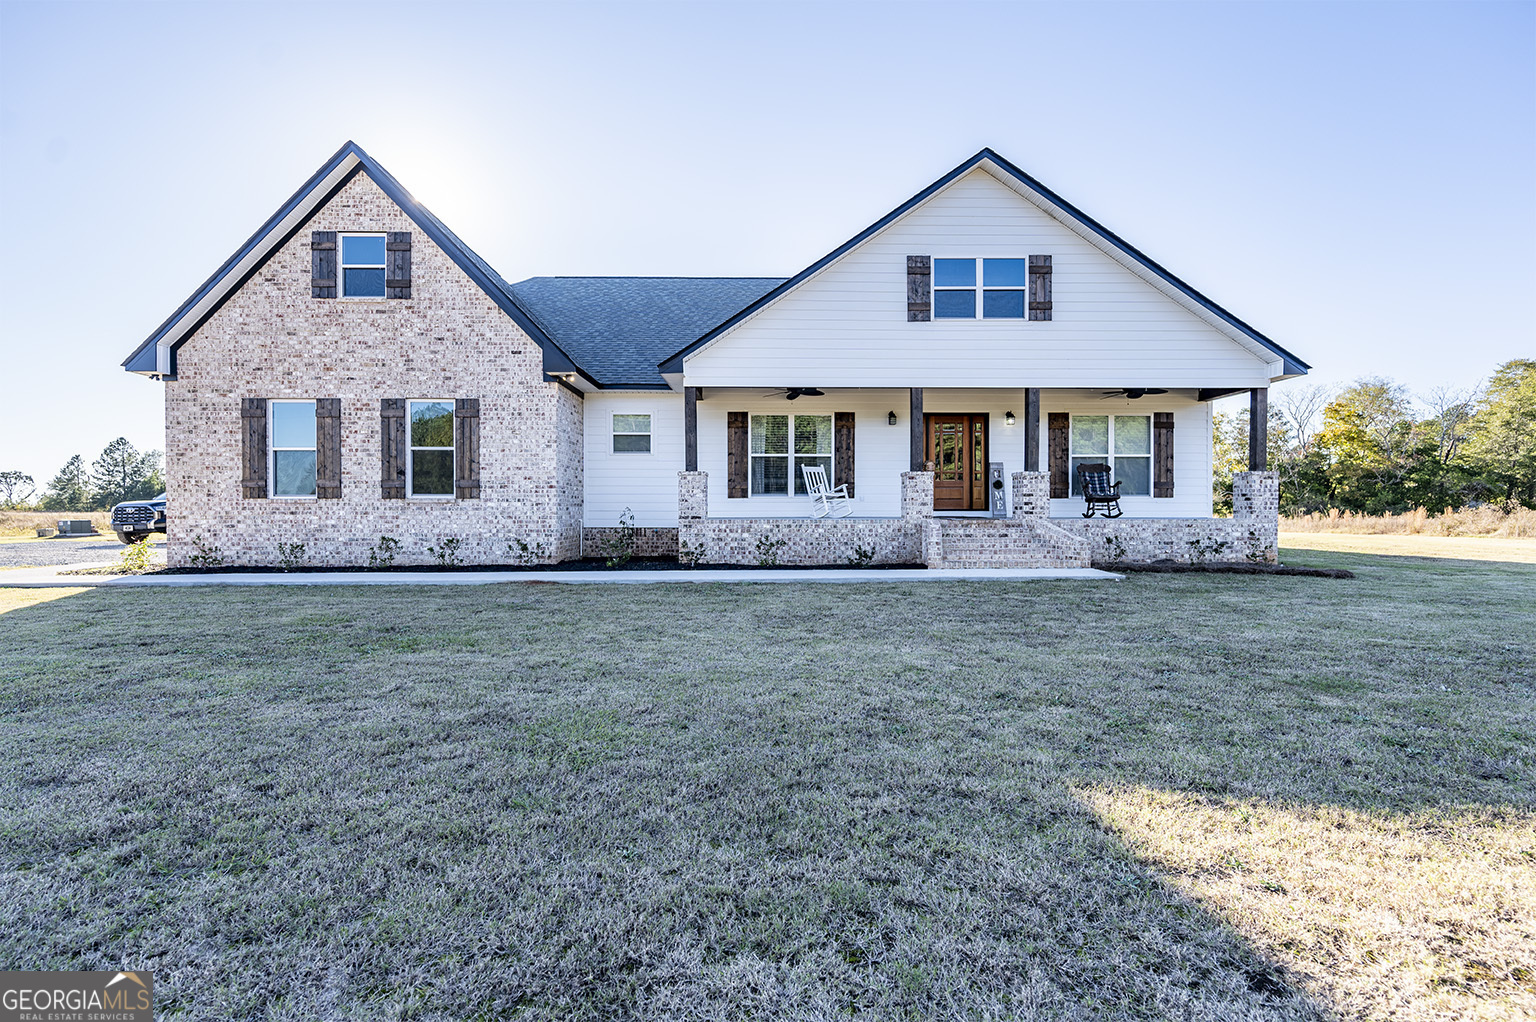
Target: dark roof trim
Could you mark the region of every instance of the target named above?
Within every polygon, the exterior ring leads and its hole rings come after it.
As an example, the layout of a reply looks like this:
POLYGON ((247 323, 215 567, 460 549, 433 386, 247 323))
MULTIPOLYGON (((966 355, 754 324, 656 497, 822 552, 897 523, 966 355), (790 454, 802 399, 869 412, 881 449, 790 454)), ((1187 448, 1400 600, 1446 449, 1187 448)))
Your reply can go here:
POLYGON ((1282 359, 1282 375, 1303 375, 1310 366, 1185 283, 1125 241, 989 148, 984 148, 851 239, 659 364, 661 373, 681 373, 685 357, 791 290, 826 266, 866 240, 964 174, 988 161, 1043 197, 1096 234, 1104 241, 1144 267, 1232 328, 1253 340, 1282 359))
POLYGON ((564 354, 537 321, 523 309, 492 269, 427 209, 418 203, 393 176, 356 144, 349 140, 306 181, 217 271, 121 364, 130 371, 153 373, 158 367, 156 350, 160 342, 174 331, 180 335, 172 344, 171 373, 176 371, 175 354, 183 342, 200 326, 285 243, 340 189, 360 171, 366 172, 376 185, 453 260, 455 264, 541 347, 547 361, 556 352, 555 361, 570 365, 569 370, 597 385, 564 354), (278 225, 310 201, 315 189, 351 159, 357 164, 311 206, 311 212, 274 242, 269 238, 278 225), (224 294, 192 325, 176 330, 191 310, 221 287, 224 294), (237 282, 227 279, 236 266, 264 246, 267 250, 237 282))

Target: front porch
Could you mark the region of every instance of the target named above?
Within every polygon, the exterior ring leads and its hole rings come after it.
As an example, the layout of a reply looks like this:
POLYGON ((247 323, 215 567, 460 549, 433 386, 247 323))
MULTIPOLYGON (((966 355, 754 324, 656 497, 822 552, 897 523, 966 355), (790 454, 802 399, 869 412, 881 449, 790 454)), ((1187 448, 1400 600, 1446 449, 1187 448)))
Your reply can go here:
POLYGON ((934 472, 923 471, 902 473, 902 515, 895 518, 711 517, 706 472, 679 472, 679 556, 711 564, 824 565, 921 564, 929 568, 1084 568, 1096 563, 1171 560, 1183 563, 1234 560, 1273 563, 1278 555, 1278 475, 1270 472, 1239 472, 1234 478, 1234 515, 1230 518, 1049 518, 1049 479, 1045 472, 1017 472, 1011 477, 1012 511, 1008 518, 946 516, 933 511, 934 472))
MULTIPOLYGON (((806 565, 921 564, 931 568, 1076 568, 1104 562, 1233 560, 1273 563, 1277 556, 1278 480, 1264 469, 1263 413, 1254 416, 1251 470, 1234 479, 1234 517, 1210 515, 1209 401, 1233 391, 1149 391, 1157 397, 1123 395, 1113 400, 1092 391, 988 390, 800 390, 791 401, 745 390, 712 389, 702 414, 703 392, 684 388, 683 420, 685 468, 678 481, 678 547, 680 556, 709 564, 806 565), (1133 484, 1125 517, 1084 519, 1068 473, 1088 456, 1110 457, 1133 484), (818 461, 854 496, 848 518, 812 518, 810 499, 796 490, 798 465, 818 461), (1103 448, 1080 449, 1059 427, 1087 420, 1106 429, 1103 448), (1108 432, 1112 421, 1130 439, 1112 445, 1108 432), (1184 427, 1175 460, 1174 420, 1184 427), (701 419, 706 443, 701 470, 701 419), (946 429, 958 439, 946 449, 946 429)), ((1267 395, 1256 390, 1252 400, 1260 410, 1267 395)))

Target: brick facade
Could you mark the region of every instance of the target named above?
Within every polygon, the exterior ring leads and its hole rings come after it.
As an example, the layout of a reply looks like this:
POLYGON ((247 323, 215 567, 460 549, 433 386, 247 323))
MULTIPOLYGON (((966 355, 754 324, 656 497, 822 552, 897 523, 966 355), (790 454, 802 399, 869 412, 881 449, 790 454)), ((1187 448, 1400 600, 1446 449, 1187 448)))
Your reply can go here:
POLYGON ((358 174, 337 193, 190 337, 178 354, 178 376, 165 384, 169 561, 174 566, 190 564, 195 536, 230 565, 278 564, 280 544, 302 544, 304 564, 334 566, 364 564, 381 535, 400 540, 397 564, 434 563, 427 548, 457 538, 462 563, 516 562, 516 539, 552 562, 580 554, 582 484, 581 397, 544 378, 541 349, 364 174, 358 174), (481 422, 481 497, 461 500, 387 500, 380 497, 380 399, 386 398, 479 398, 481 422), (241 400, 245 397, 342 399, 342 495, 339 500, 241 498, 241 400), (310 231, 412 231, 412 298, 386 300, 312 299, 310 231))

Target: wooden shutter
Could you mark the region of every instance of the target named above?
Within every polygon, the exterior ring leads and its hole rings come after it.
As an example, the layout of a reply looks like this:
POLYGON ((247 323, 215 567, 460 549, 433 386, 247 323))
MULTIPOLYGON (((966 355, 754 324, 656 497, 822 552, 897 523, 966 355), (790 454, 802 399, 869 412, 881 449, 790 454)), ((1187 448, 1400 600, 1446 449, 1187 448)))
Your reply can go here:
POLYGON ((749 431, 748 412, 728 412, 727 421, 728 490, 728 498, 746 498, 749 494, 749 431))
POLYGON ((834 416, 834 470, 831 485, 846 484, 848 497, 854 497, 855 490, 855 412, 837 412, 834 416))
POLYGON ((341 451, 341 402, 339 398, 322 398, 316 400, 316 495, 318 499, 340 499, 342 492, 341 451))
POLYGON ((1170 498, 1174 496, 1173 451, 1174 429, 1173 414, 1169 412, 1154 412, 1153 417, 1153 489, 1152 496, 1158 498, 1170 498))
POLYGON ((1028 277, 1029 321, 1048 321, 1052 319, 1052 255, 1030 255, 1028 259, 1028 277))
POLYGON ((907 257, 907 321, 912 322, 925 322, 931 320, 932 299, 931 276, 931 257, 926 255, 907 257))
POLYGON ((312 298, 337 298, 337 231, 313 231, 311 240, 312 258, 312 298))
POLYGON ((1068 413, 1054 412, 1048 414, 1048 469, 1050 481, 1050 496, 1054 499, 1070 497, 1069 473, 1070 467, 1070 417, 1068 413))
POLYGON ((454 462, 455 484, 455 497, 459 499, 476 499, 480 497, 480 415, 478 398, 458 398, 455 403, 455 453, 454 462))
POLYGON ((411 299, 411 232, 388 232, 386 236, 386 297, 390 299, 411 299))
POLYGON ((268 448, 267 439, 268 423, 267 400, 263 398, 244 398, 241 405, 242 465, 242 499, 258 499, 268 497, 268 448))
POLYGON ((380 401, 381 427, 381 497, 387 499, 404 499, 406 490, 407 436, 406 429, 406 403, 404 398, 385 398, 380 401))

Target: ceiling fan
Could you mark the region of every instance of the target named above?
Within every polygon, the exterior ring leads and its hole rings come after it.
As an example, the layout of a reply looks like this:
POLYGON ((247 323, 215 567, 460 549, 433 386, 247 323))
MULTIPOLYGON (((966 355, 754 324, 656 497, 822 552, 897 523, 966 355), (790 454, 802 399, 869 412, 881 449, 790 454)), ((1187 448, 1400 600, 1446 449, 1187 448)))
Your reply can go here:
POLYGON ((1132 400, 1140 398, 1145 395, 1155 395, 1166 394, 1168 390, 1161 388, 1139 388, 1129 387, 1116 390, 1108 391, 1103 394, 1103 398, 1123 397, 1132 400))
POLYGON ((804 388, 783 388, 773 391, 763 396, 770 397, 782 394, 787 400, 792 401, 802 396, 808 396, 815 397, 824 396, 824 392, 818 388, 808 387, 804 388))

